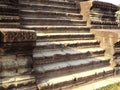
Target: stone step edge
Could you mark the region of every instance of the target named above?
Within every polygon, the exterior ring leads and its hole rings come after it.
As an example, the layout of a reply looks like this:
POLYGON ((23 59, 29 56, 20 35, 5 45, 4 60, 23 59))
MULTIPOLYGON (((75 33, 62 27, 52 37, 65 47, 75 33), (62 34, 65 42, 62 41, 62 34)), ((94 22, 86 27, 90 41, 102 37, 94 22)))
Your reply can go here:
POLYGON ((23 3, 25 4, 21 4, 21 6, 25 6, 36 7, 50 7, 54 8, 52 7, 57 8, 66 9, 70 9, 75 10, 80 9, 76 7, 77 8, 71 7, 59 6, 53 5, 55 6, 51 5, 39 4, 40 5, 32 4, 27 4, 23 3))
POLYGON ((83 36, 90 35, 90 36, 95 34, 91 33, 87 32, 89 33, 39 33, 35 34, 39 37, 47 36, 45 37, 50 36, 48 37, 53 36, 64 36, 67 35, 65 36, 69 35, 73 36, 74 35, 79 35, 83 36))
POLYGON ((87 90, 91 89, 94 90, 107 86, 112 84, 119 83, 120 81, 120 75, 113 75, 115 76, 108 77, 100 80, 96 80, 86 83, 81 86, 79 85, 71 87, 63 89, 64 90, 69 90, 69 88, 71 88, 71 90, 87 90), (109 81, 109 82, 108 83, 108 81, 109 81))
MULTIPOLYGON (((105 51, 104 49, 97 50, 93 51, 89 50, 87 52, 87 50, 83 52, 77 52, 76 50, 76 52, 73 50, 69 51, 68 49, 68 51, 66 50, 65 52, 64 48, 59 48, 61 49, 57 51, 56 47, 55 49, 46 49, 44 50, 40 49, 34 50, 33 57, 36 62, 35 63, 35 64, 42 65, 54 63, 59 62, 69 61, 67 60, 72 61, 74 58, 74 60, 81 59, 81 60, 86 58, 90 58, 103 56, 105 51), (87 57, 86 56, 87 54, 87 57)), ((85 47, 89 49, 91 47, 85 47)), ((99 47, 95 47, 93 48, 97 48, 99 47)), ((84 49, 86 48, 82 48, 82 50, 84 49)))
POLYGON ((57 29, 61 28, 65 29, 64 28, 68 29, 71 28, 69 29, 73 28, 74 30, 74 28, 85 29, 90 29, 90 27, 86 26, 66 26, 68 25, 64 26, 63 25, 61 26, 51 26, 45 25, 47 26, 35 25, 24 25, 25 28, 32 28, 45 29, 52 29, 57 28, 55 29, 59 28, 57 29))
POLYGON ((53 86, 54 87, 56 85, 63 84, 64 82, 64 84, 69 81, 72 82, 76 81, 76 82, 80 79, 82 79, 86 77, 86 78, 92 76, 96 75, 95 76, 98 74, 98 75, 104 73, 106 73, 110 71, 113 71, 113 68, 109 67, 101 67, 103 68, 99 68, 92 70, 91 70, 84 72, 76 73, 74 74, 61 77, 54 78, 44 79, 44 80, 40 82, 36 82, 38 83, 38 87, 39 89, 43 89, 47 87, 49 88, 51 86, 52 87, 53 86))
MULTIPOLYGON (((73 48, 65 48, 65 49, 60 49, 60 50, 59 49, 51 49, 51 51, 48 49, 48 50, 43 50, 41 54, 41 50, 35 50, 35 51, 33 51, 33 56, 34 58, 40 58, 41 57, 42 58, 42 57, 52 57, 56 55, 75 55, 75 54, 87 54, 89 52, 89 53, 101 52, 101 51, 104 52, 105 50, 101 48, 86 48, 86 49, 79 49, 79 51, 76 51, 76 49, 73 48), (48 53, 48 50, 49 50, 49 53, 48 53), (46 55, 49 54, 49 55, 46 55), (81 52, 81 51, 83 51, 81 52), (73 52, 74 51, 74 52, 73 52), (37 54, 37 55, 36 55, 37 54)), ((77 49, 78 50, 78 49, 77 49)))
MULTIPOLYGON (((58 3, 65 4, 63 3, 68 4, 73 4, 71 5, 77 4, 75 2, 71 2, 61 1, 49 0, 42 0, 44 1, 40 0, 40 2, 51 2, 55 3, 53 2, 58 3)), ((37 2, 38 2, 38 1, 37 0, 37 2)), ((28 2, 28 4, 29 4, 29 3, 28 2)))
POLYGON ((11 18, 20 19, 20 17, 16 15, 17 16, 7 15, 0 15, 0 19, 4 19, 4 18, 6 19, 9 18, 7 19, 11 18))
POLYGON ((0 22, 0 25, 20 25, 20 23, 14 22, 2 22, 4 23, 0 22))
POLYGON ((45 41, 49 41, 54 40, 59 41, 62 40, 60 41, 73 40, 89 40, 94 39, 94 34, 90 33, 37 33, 37 41, 43 41, 41 42, 45 41))
POLYGON ((55 41, 47 42, 36 42, 36 48, 34 50, 38 49, 36 50, 40 49, 38 50, 47 49, 52 49, 63 48, 68 47, 81 48, 81 49, 84 48, 96 47, 94 48, 99 47, 100 47, 100 42, 96 40, 77 40, 73 41, 59 41, 53 42, 55 41))
POLYGON ((6 22, 4 23, 0 22, 0 27, 6 27, 8 28, 10 25, 10 27, 14 27, 12 26, 16 25, 20 27, 20 23, 14 22, 6 22), (7 26, 8 26, 8 27, 7 27, 7 26))
POLYGON ((74 22, 85 23, 87 22, 83 20, 79 20, 69 19, 55 18, 22 18, 24 17, 20 18, 24 21, 40 21, 40 22, 44 20, 45 22, 45 20, 48 21, 58 21, 56 22, 61 21, 68 21, 66 22, 70 21, 68 22, 74 22))
POLYGON ((70 15, 81 16, 82 18, 82 15, 80 14, 74 13, 70 13, 60 12, 48 11, 36 10, 38 11, 30 10, 20 10, 21 12, 30 13, 48 13, 57 14, 55 15, 59 14, 66 15, 70 15))
POLYGON ((76 40, 74 41, 57 41, 53 42, 55 41, 51 42, 36 42, 36 46, 38 47, 43 46, 56 45, 63 45, 68 46, 69 45, 76 44, 89 43, 98 43, 99 45, 99 41, 95 40, 76 40))
POLYGON ((67 68, 71 67, 70 68, 74 67, 78 67, 79 65, 79 67, 84 65, 88 65, 92 64, 93 65, 100 62, 109 62, 110 59, 109 58, 99 57, 95 57, 97 58, 84 59, 80 60, 82 59, 78 60, 66 61, 62 62, 58 62, 50 64, 42 65, 38 66, 40 65, 36 65, 36 66, 35 70, 39 73, 43 73, 52 71, 56 71, 61 70, 67 68))

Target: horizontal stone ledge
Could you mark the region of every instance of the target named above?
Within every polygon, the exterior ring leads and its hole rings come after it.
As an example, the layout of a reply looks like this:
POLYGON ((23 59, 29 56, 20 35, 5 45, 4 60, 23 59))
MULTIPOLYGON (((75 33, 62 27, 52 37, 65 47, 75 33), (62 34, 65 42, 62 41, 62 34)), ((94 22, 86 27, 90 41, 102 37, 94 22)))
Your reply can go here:
POLYGON ((13 43, 18 42, 32 42, 36 41, 36 37, 37 39, 35 31, 31 30, 27 30, 13 29, 1 29, 0 32, 0 42, 3 43, 11 43, 15 42, 13 43))

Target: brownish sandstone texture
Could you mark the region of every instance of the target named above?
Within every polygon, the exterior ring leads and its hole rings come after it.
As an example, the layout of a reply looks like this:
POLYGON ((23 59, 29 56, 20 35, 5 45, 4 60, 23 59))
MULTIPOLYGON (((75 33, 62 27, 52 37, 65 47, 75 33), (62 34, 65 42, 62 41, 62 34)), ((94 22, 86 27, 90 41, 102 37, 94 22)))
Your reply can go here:
POLYGON ((112 29, 113 27, 118 29, 117 24, 115 21, 114 13, 117 9, 117 7, 111 4, 107 3, 100 2, 95 1, 93 2, 85 0, 18 0, 0 0, 0 90, 61 90, 64 88, 68 88, 76 86, 74 85, 79 85, 86 84, 87 82, 106 78, 107 77, 113 76, 120 73, 119 64, 119 46, 120 48, 119 34, 110 32, 105 32, 101 31, 101 27, 108 28, 112 29), (109 9, 109 15, 105 14, 109 9), (96 15, 93 14, 100 11, 101 12, 96 15), (92 10, 96 12, 92 14, 92 10), (98 29, 94 31, 93 29, 98 29), (93 15, 91 19, 91 15, 93 15), (103 16, 101 19, 101 15, 103 16), (92 30, 90 26, 93 28, 92 30))

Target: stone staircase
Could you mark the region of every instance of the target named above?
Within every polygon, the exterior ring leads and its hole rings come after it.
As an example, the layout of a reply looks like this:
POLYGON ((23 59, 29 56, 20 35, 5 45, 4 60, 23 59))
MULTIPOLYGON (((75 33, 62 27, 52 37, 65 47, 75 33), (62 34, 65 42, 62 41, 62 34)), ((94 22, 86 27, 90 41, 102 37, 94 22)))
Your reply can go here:
POLYGON ((16 7, 18 3, 18 2, 11 3, 9 0, 6 0, 6 2, 3 0, 4 1, 1 0, 0 3, 0 11, 1 9, 0 13, 1 11, 0 16, 0 28, 19 28, 20 26, 20 22, 19 24, 20 19, 19 15, 18 11, 19 12, 18 8, 16 7), (12 5, 13 3, 14 5, 15 6, 12 5))
POLYGON ((115 13, 118 9, 119 10, 117 6, 112 4, 99 1, 94 1, 92 5, 93 5, 91 11, 90 9, 91 26, 93 29, 119 29, 118 24, 116 21, 115 13))
POLYGON ((86 27, 86 23, 87 22, 82 19, 82 15, 80 15, 80 9, 76 3, 77 2, 75 2, 71 0, 35 0, 20 0, 21 26, 22 28, 31 30, 35 30, 37 33, 37 38, 36 47, 33 52, 34 68, 34 74, 36 77, 36 83, 39 89, 42 90, 55 90, 59 89, 60 90, 64 88, 68 88, 75 85, 80 84, 86 83, 93 80, 103 78, 114 75, 114 69, 109 66, 109 62, 110 58, 104 56, 105 49, 100 48, 100 42, 96 40, 95 41, 94 34, 90 33, 90 29, 87 25, 86 27))
POLYGON ((115 11, 116 13, 119 9, 118 6, 114 5, 115 4, 100 1, 92 0, 94 1, 90 0, 88 1, 82 2, 80 3, 81 11, 82 16, 83 14, 83 19, 87 21, 87 25, 91 27, 91 29, 102 29, 100 30, 105 29, 103 30, 107 29, 105 30, 109 29, 110 30, 119 29, 118 24, 118 22, 116 22, 115 11))

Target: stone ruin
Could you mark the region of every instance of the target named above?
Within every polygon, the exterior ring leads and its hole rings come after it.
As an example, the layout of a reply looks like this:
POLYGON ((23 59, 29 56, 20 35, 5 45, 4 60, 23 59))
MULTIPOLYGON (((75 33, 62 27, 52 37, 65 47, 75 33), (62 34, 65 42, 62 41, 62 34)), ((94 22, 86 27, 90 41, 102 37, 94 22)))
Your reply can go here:
POLYGON ((119 65, 120 60, 118 59, 119 57, 119 53, 120 43, 119 45, 120 40, 119 35, 120 37, 119 31, 120 27, 118 27, 118 22, 116 21, 115 12, 117 12, 119 10, 118 6, 114 5, 113 4, 99 1, 85 1, 87 2, 82 2, 80 3, 81 11, 82 16, 83 14, 83 18, 86 22, 87 20, 87 25, 91 27, 91 32, 95 34, 97 40, 101 41, 101 46, 103 49, 104 47, 106 51, 105 54, 106 55, 112 58, 111 62, 112 66, 116 66, 118 62, 119 65), (114 61, 116 62, 113 62, 114 61))
POLYGON ((85 21, 86 19, 87 21, 88 26, 91 26, 92 29, 119 29, 118 24, 116 21, 115 12, 119 10, 117 6, 109 3, 98 1, 88 1, 84 2, 81 2, 81 13, 83 16, 85 21))
POLYGON ((0 90, 65 90, 78 85, 86 84, 91 81, 96 80, 103 79, 120 73, 119 64, 119 50, 120 45, 119 38, 118 29, 116 21, 115 22, 114 12, 118 10, 117 6, 107 3, 97 1, 77 0, 17 0, 0 0, 0 90), (117 32, 107 32, 108 29, 116 31, 117 32), (109 15, 105 12, 109 9, 109 15), (98 14, 96 12, 100 10, 98 14), (114 63, 114 65, 110 66, 114 63))

